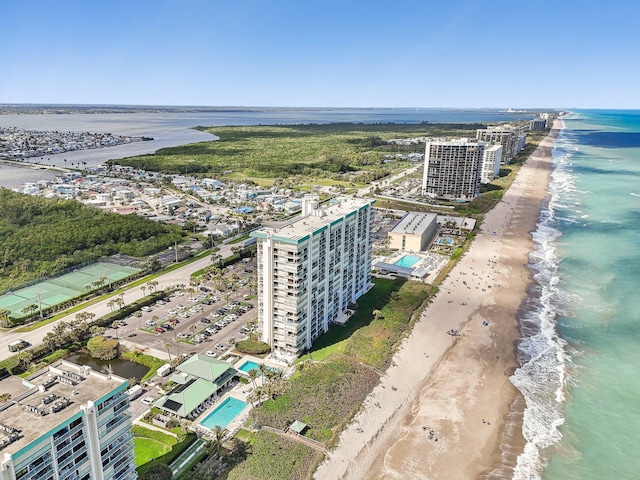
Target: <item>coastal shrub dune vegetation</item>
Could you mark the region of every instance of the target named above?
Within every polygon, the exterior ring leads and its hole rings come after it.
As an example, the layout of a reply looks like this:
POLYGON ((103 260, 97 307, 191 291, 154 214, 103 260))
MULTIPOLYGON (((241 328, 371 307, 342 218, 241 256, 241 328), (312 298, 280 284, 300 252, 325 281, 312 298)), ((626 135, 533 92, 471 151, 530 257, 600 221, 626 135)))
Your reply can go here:
POLYGON ((342 180, 344 174, 359 171, 358 182, 362 183, 382 177, 393 169, 395 165, 384 163, 386 154, 424 152, 424 144, 410 145, 387 144, 391 139, 449 135, 470 135, 483 125, 475 124, 368 124, 336 123, 326 124, 259 126, 200 127, 198 129, 217 135, 219 140, 157 150, 156 154, 120 159, 116 163, 143 169, 170 173, 219 175, 230 169, 250 177, 273 178, 284 178, 297 175, 314 176, 342 180))
POLYGON ((179 227, 156 222, 134 215, 122 215, 107 213, 72 200, 54 199, 19 194, 6 189, 0 189, 0 291, 46 275, 50 275, 63 269, 109 255, 122 254, 140 257, 148 255, 181 241, 184 233, 179 227))
MULTIPOLYGON (((305 436, 330 446, 335 444, 339 434, 356 412, 378 381, 381 370, 389 365, 394 352, 420 313, 431 291, 429 286, 423 283, 398 280, 374 279, 376 286, 358 300, 357 313, 345 326, 333 326, 325 336, 324 346, 309 356, 317 361, 302 357, 287 389, 278 396, 267 400, 252 411, 250 421, 253 428, 264 426, 285 429, 294 420, 299 420, 308 425, 305 436)), ((277 436, 265 430, 260 430, 250 439, 248 448, 250 455, 231 470, 227 479, 232 480, 250 478, 257 480, 307 479, 323 457, 317 451, 277 436)))

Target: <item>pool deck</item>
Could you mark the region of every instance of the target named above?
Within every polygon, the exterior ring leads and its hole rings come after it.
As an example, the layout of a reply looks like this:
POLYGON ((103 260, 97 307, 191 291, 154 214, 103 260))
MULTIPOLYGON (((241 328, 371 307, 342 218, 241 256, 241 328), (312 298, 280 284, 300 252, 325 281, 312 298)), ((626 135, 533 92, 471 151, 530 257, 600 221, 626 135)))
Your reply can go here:
MULTIPOLYGON (((252 408, 251 403, 247 399, 254 389, 252 381, 247 384, 239 382, 230 389, 225 392, 214 404, 204 411, 194 420, 193 425, 206 434, 212 430, 199 423, 219 406, 230 396, 247 403, 247 405, 224 429, 233 434, 242 427, 246 421, 252 408)), ((257 364, 264 364, 268 367, 284 370, 282 365, 269 360, 249 355, 244 355, 233 366, 237 369, 247 361, 251 361, 257 364)), ((264 380, 262 376, 258 376, 255 380, 257 386, 262 386, 264 380)), ((241 374, 246 372, 239 371, 241 374)))

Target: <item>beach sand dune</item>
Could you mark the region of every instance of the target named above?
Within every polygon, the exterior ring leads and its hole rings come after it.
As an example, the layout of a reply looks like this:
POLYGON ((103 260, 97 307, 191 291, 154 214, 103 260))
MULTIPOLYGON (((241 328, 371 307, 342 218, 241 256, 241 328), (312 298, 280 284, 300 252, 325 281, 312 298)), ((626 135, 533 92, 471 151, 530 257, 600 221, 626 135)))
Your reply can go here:
POLYGON ((515 344, 518 338, 517 313, 532 279, 526 265, 532 246, 531 233, 535 228, 548 185, 552 144, 560 126, 556 123, 551 133, 525 163, 500 203, 487 215, 472 246, 441 286, 440 292, 416 324, 411 334, 402 344, 382 381, 373 391, 350 427, 343 432, 338 445, 316 471, 315 479, 445 479, 510 478, 512 467, 524 443, 520 433, 524 400, 508 378, 516 367, 515 344))

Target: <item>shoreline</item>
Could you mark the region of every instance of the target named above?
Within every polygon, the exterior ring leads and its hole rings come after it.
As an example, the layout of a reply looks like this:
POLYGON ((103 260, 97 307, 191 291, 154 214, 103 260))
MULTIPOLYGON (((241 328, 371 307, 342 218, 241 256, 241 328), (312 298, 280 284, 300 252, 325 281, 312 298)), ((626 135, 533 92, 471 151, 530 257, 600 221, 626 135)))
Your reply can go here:
POLYGON ((557 119, 550 133, 524 163, 513 183, 498 205, 488 213, 470 249, 440 286, 441 292, 424 311, 420 319, 394 356, 392 364, 350 425, 341 435, 338 445, 316 471, 314 478, 371 479, 511 478, 512 469, 525 443, 521 433, 524 398, 508 379, 518 366, 516 358, 516 342, 520 338, 518 314, 533 279, 527 266, 529 253, 533 250, 532 234, 538 222, 542 203, 546 197, 551 168, 551 151, 561 123, 557 119), (447 334, 455 329, 460 335, 447 334))

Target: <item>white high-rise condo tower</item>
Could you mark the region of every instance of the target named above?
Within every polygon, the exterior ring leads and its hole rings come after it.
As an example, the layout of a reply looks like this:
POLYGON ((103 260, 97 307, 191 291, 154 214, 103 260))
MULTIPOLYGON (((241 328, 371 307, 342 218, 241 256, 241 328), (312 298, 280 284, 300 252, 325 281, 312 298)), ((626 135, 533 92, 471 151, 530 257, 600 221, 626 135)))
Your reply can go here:
POLYGON ((345 321, 347 308, 371 287, 371 276, 373 205, 374 201, 350 198, 339 198, 329 201, 327 206, 319 206, 317 196, 306 196, 302 204, 302 212, 299 217, 284 226, 264 228, 251 234, 257 241, 258 267, 258 316, 262 331, 262 340, 270 345, 274 351, 296 357, 306 349, 335 322, 345 321))

